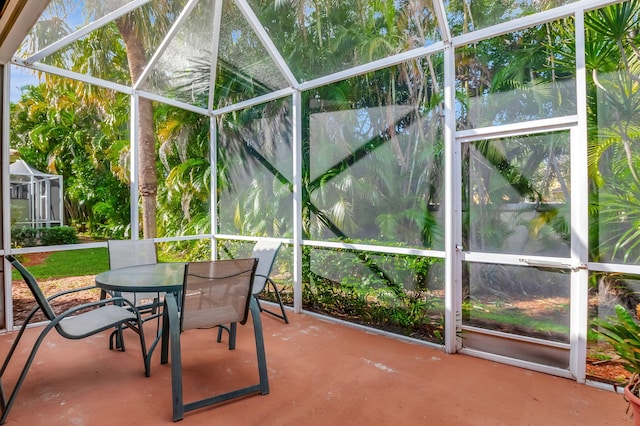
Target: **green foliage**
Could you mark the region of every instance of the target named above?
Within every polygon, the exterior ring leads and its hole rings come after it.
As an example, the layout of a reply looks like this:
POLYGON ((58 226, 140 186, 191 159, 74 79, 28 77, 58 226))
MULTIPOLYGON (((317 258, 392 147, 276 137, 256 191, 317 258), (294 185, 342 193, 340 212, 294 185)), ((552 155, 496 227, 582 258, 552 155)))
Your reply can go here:
MULTIPOLYGON (((313 257, 313 262, 303 262, 303 305, 306 309, 354 322, 442 344, 444 325, 442 299, 435 291, 440 289, 437 274, 432 267, 440 261, 419 256, 409 256, 381 253, 362 253, 355 250, 336 249, 311 251, 305 246, 305 258, 313 257), (339 283, 317 273, 322 270, 322 274, 342 277, 339 283)), ((236 258, 250 255, 254 242, 218 240, 218 258, 236 258)), ((279 271, 292 271, 290 256, 279 255, 274 270, 279 271)), ((280 291, 286 304, 291 302, 291 292, 280 291)), ((262 295, 268 299, 270 295, 262 295)))
POLYGON ((159 261, 164 262, 202 261, 211 259, 211 243, 209 239, 203 239, 201 240, 197 240, 177 241, 157 243, 158 257, 159 261))
POLYGON ((325 280, 314 280, 313 283, 304 283, 303 288, 303 304, 306 309, 318 312, 344 320, 366 325, 384 330, 438 343, 443 343, 444 321, 442 314, 441 299, 422 294, 406 299, 407 304, 399 305, 376 297, 356 287, 340 286, 325 280))
POLYGON ((21 227, 12 229, 12 242, 15 247, 50 246, 55 245, 74 244, 78 242, 77 232, 73 227, 67 226, 53 226, 55 227, 41 228, 21 227))
POLYGON ((443 323, 443 308, 441 298, 436 291, 440 289, 437 270, 431 270, 439 260, 422 257, 381 253, 365 253, 355 250, 331 249, 309 251, 304 256, 310 259, 309 266, 303 270, 303 305, 308 309, 347 320, 435 342, 442 343, 443 323))
POLYGON ((616 305, 615 308, 616 317, 612 317, 606 320, 598 318, 594 319, 594 326, 599 327, 596 331, 612 345, 616 352, 624 362, 627 370, 635 374, 640 373, 640 326, 632 317, 622 305, 616 305))
POLYGON ((69 226, 55 226, 57 227, 44 228, 40 228, 42 231, 40 237, 40 241, 42 245, 46 246, 57 245, 74 244, 78 242, 77 234, 75 229, 69 226))
POLYGON ((588 89, 588 110, 589 128, 588 169, 591 186, 590 191, 590 259, 599 262, 616 262, 637 264, 640 260, 640 235, 637 230, 640 219, 640 158, 637 153, 640 142, 640 84, 637 77, 640 71, 640 39, 636 30, 640 17, 640 1, 631 0, 592 11, 585 15, 588 89))
POLYGON ((37 232, 39 231, 35 228, 27 227, 16 227, 18 228, 13 228, 11 232, 12 244, 17 247, 30 247, 38 245, 37 232))
POLYGON ((162 171, 159 175, 157 200, 158 204, 158 236, 206 234, 211 232, 210 217, 210 206, 211 170, 209 144, 209 117, 165 105, 156 107, 155 114, 157 132, 160 144, 158 165, 162 171))
POLYGON ((12 148, 18 150, 22 159, 38 169, 63 176, 64 182, 65 221, 94 236, 118 237, 124 234, 129 222, 128 185, 119 178, 118 152, 114 155, 113 149, 126 137, 127 129, 121 125, 128 121, 128 108, 122 106, 128 103, 127 97, 103 89, 97 90, 96 96, 105 101, 112 101, 108 111, 95 103, 96 99, 87 98, 77 92, 80 88, 72 85, 70 80, 57 79, 57 84, 42 84, 30 87, 25 91, 20 102, 12 105, 10 133, 12 148))

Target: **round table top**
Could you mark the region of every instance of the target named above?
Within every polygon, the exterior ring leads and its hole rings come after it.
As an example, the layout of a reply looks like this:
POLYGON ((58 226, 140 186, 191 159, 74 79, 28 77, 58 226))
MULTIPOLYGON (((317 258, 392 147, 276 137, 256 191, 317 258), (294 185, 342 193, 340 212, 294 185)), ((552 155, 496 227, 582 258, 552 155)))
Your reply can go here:
POLYGON ((179 262, 172 262, 168 263, 160 263, 134 266, 111 270, 100 273, 95 278, 96 285, 102 289, 117 292, 178 292, 182 290, 184 279, 185 263, 179 262))

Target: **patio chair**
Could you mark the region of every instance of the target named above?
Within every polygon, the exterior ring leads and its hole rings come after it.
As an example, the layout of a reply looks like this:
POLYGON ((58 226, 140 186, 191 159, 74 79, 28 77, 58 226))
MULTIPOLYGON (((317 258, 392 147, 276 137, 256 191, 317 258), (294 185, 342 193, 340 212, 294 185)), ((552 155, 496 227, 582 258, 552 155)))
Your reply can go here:
MULTIPOLYGON (((141 240, 108 240, 109 265, 110 269, 118 269, 131 266, 145 265, 157 263, 157 254, 155 244, 152 239, 143 239, 141 240)), ((116 296, 123 297, 132 302, 142 316, 143 322, 156 318, 158 321, 157 331, 159 327, 160 316, 159 309, 161 305, 161 294, 157 293, 122 293, 116 296)), ((113 332, 110 338, 110 348, 113 348, 113 338, 116 337, 116 348, 122 343, 121 335, 117 332, 113 332)))
POLYGON ((161 359, 162 364, 168 363, 168 352, 170 343, 173 411, 173 421, 181 420, 185 412, 255 393, 268 394, 269 390, 263 334, 259 309, 251 291, 251 286, 258 260, 252 258, 247 259, 224 260, 188 263, 185 269, 185 277, 180 310, 174 294, 165 295, 165 306, 163 318, 163 333, 161 359), (181 351, 180 335, 183 331, 200 328, 210 328, 226 323, 246 323, 250 309, 252 318, 256 345, 259 383, 189 403, 183 402, 183 387, 181 351))
POLYGON ((270 277, 273 266, 278 252, 282 244, 278 242, 268 241, 258 241, 254 246, 251 256, 257 258, 259 261, 254 280, 252 292, 257 302, 261 312, 264 312, 281 319, 288 324, 288 320, 278 287, 270 277), (260 303, 258 297, 265 289, 268 291, 270 285, 273 290, 281 310, 280 314, 266 309, 260 303))
MULTIPOLYGON (((75 340, 82 339, 96 334, 113 327, 125 325, 133 330, 139 335, 144 362, 146 351, 145 342, 141 327, 141 319, 138 312, 128 300, 120 297, 104 299, 78 305, 57 314, 49 303, 58 297, 77 292, 98 288, 91 286, 68 290, 57 293, 49 297, 45 297, 36 280, 15 257, 8 255, 4 257, 18 270, 35 298, 37 305, 29 312, 20 328, 0 370, 0 390, 2 415, 0 419, 0 424, 4 423, 22 385, 38 350, 47 334, 54 328, 63 338, 75 340), (29 354, 15 386, 7 400, 3 382, 4 374, 30 321, 38 311, 42 311, 48 322, 37 338, 29 354), (130 309, 125 308, 128 304, 130 309)), ((145 374, 148 374, 145 363, 145 374)))
MULTIPOLYGON (((282 244, 277 242, 263 240, 257 242, 254 246, 251 256, 259 260, 252 287, 252 292, 260 311, 284 320, 285 323, 289 323, 283 303, 278 288, 275 283, 271 280, 270 275, 278 252, 282 244), (280 308, 281 314, 272 311, 265 308, 261 305, 258 297, 270 284, 273 289, 280 308)), ((235 349, 235 334, 236 324, 232 323, 228 325, 221 325, 218 330, 217 342, 220 343, 222 339, 222 333, 224 329, 229 333, 229 350, 235 349)))
MULTIPOLYGON (((152 239, 144 239, 140 240, 108 240, 109 265, 110 269, 118 269, 131 266, 145 265, 157 263, 157 254, 155 244, 152 239)), ((160 293, 122 293, 120 297, 125 297, 133 303, 142 314, 146 313, 157 314, 160 303, 160 293)))

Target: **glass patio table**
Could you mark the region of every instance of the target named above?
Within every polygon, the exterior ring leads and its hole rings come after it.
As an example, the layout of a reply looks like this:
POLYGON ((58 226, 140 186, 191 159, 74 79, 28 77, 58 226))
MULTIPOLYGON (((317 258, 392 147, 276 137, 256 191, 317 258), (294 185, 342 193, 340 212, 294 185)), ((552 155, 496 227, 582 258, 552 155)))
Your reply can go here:
MULTIPOLYGON (((170 262, 168 263, 158 263, 154 264, 133 266, 106 271, 99 274, 95 278, 96 286, 105 291, 111 292, 117 295, 121 293, 171 293, 178 294, 182 291, 184 280, 185 267, 186 263, 182 262, 170 262)), ((150 373, 150 361, 153 351, 162 337, 162 331, 158 330, 156 337, 144 356, 146 371, 150 373)))

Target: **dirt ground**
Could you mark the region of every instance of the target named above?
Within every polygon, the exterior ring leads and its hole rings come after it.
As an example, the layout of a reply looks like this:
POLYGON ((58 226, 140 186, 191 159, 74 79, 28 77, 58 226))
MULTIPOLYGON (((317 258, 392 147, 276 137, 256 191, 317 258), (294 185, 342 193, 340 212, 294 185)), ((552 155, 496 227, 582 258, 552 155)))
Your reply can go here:
MULTIPOLYGON (((20 325, 31 310, 35 305, 35 301, 28 287, 24 281, 20 280, 13 281, 13 288, 12 292, 14 309, 14 324, 20 325)), ((63 290, 95 285, 94 275, 54 279, 39 282, 41 288, 46 297, 48 297, 63 290)), ((51 303, 53 307, 57 312, 61 312, 73 306, 95 300, 99 300, 100 291, 96 289, 62 296, 53 300, 51 303)), ((38 253, 23 256, 22 261, 23 265, 27 267, 39 264, 45 260, 49 253, 38 253)), ((38 312, 30 322, 44 321, 45 319, 41 312, 38 312)))

